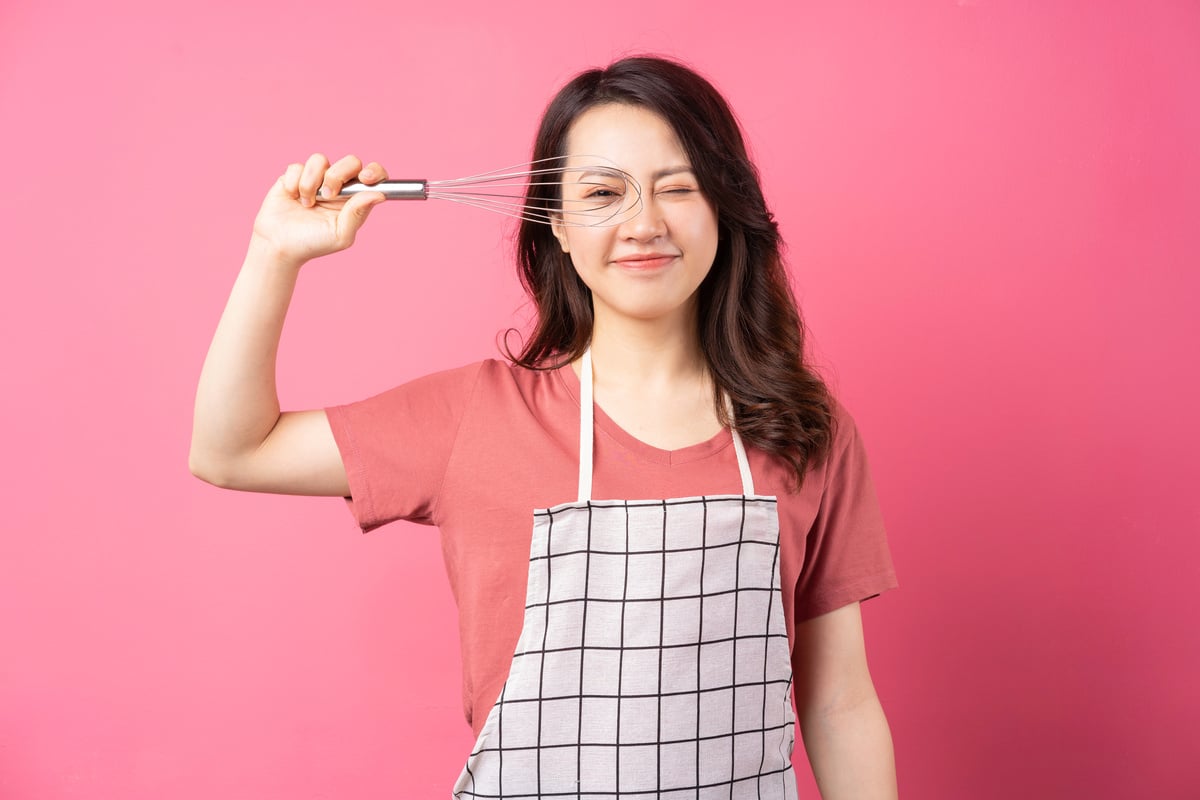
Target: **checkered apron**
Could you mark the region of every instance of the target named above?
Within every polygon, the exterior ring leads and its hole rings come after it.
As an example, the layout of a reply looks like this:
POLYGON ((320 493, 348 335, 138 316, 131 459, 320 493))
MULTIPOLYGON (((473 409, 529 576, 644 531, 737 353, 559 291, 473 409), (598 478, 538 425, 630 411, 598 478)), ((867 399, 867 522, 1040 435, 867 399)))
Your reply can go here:
POLYGON ((589 351, 582 367, 580 487, 579 501, 535 511, 524 622, 507 680, 488 716, 453 793, 456 798, 577 798, 581 800, 796 798, 796 785, 790 762, 794 741, 790 660, 780 592, 777 500, 755 495, 743 443, 733 432, 744 494, 660 500, 591 500, 592 446, 592 371, 589 351))

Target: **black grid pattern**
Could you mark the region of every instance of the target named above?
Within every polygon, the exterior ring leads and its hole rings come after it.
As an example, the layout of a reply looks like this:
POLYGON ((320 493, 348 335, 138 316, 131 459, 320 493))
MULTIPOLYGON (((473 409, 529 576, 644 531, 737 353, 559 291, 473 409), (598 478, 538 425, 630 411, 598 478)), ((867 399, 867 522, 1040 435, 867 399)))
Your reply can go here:
POLYGON ((797 792, 789 761, 794 742, 790 661, 780 595, 778 525, 774 498, 718 496, 680 500, 570 504, 536 512, 524 626, 508 679, 454 792, 462 798, 794 798, 797 792))

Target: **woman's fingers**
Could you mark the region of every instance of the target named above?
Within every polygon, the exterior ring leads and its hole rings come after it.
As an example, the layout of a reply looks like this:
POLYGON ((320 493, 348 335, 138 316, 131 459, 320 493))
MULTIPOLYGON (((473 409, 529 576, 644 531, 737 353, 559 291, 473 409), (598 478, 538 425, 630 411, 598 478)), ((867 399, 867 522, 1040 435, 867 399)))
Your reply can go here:
POLYGON ((386 179, 388 175, 386 170, 377 162, 372 162, 364 166, 360 159, 352 155, 347 155, 328 167, 324 174, 323 178, 315 197, 320 200, 327 201, 335 199, 345 184, 354 179, 366 184, 373 184, 386 179))
POLYGON ((387 171, 377 162, 369 162, 362 170, 359 174, 358 179, 362 182, 368 184, 374 184, 387 179, 388 175, 387 171))
POLYGON ((323 182, 326 172, 331 165, 323 154, 317 153, 310 156, 304 164, 298 184, 298 199, 302 206, 310 207, 315 204, 317 191, 323 182))
POLYGON ((330 200, 336 197, 346 182, 355 178, 362 168, 362 162, 356 156, 348 155, 340 159, 332 165, 326 171, 318 193, 321 200, 330 200))
POLYGON ((284 192, 294 199, 298 197, 298 188, 300 177, 302 173, 304 165, 299 163, 293 163, 288 166, 283 174, 280 178, 280 185, 284 192))
POLYGON ((381 192, 363 192, 352 195, 339 211, 337 220, 338 238, 344 242, 347 247, 353 242, 359 229, 365 222, 372 208, 386 199, 381 192))

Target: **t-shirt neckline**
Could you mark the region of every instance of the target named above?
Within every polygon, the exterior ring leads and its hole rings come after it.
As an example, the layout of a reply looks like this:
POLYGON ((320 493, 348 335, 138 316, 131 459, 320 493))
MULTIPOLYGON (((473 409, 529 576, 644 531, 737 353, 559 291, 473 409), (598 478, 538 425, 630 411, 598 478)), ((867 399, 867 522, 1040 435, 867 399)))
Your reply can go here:
MULTIPOLYGON (((673 450, 658 448, 635 437, 615 422, 598 404, 594 404, 594 426, 624 448, 640 458, 654 463, 674 465, 692 462, 710 457, 732 445, 732 435, 728 429, 724 428, 707 440, 673 450)), ((581 385, 578 377, 568 362, 554 371, 577 408, 580 404, 581 385)))

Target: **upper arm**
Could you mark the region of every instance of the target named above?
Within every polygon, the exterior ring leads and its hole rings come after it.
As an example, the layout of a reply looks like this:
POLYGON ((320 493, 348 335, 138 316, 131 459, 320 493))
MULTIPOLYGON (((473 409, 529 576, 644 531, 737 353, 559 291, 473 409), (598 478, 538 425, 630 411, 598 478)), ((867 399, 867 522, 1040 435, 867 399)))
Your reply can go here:
POLYGON ((326 496, 349 496, 350 492, 346 470, 325 411, 321 409, 283 412, 274 427, 258 448, 223 466, 218 470, 208 471, 193 465, 193 473, 209 482, 222 487, 247 491, 286 494, 326 496))
MULTIPOLYGON (((359 401, 315 410, 284 412, 257 448, 208 462, 202 452, 192 464, 194 474, 218 486, 249 491, 346 497, 353 499, 349 506, 364 531, 397 519, 431 522, 459 429, 486 363, 478 363, 424 376, 359 401)), ((498 364, 490 367, 503 387, 508 368, 498 364)))
POLYGON ((814 714, 824 714, 851 708, 876 696, 867 663, 860 605, 854 602, 796 625, 793 664, 795 694, 798 713, 801 718, 814 714))

